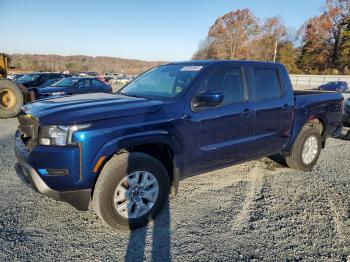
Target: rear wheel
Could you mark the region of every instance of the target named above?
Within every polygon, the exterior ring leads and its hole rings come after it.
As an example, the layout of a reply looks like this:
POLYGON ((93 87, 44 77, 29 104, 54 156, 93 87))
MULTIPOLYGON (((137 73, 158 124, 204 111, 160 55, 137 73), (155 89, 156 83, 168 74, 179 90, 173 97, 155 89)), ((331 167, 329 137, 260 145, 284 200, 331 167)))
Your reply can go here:
POLYGON ((320 132, 319 130, 313 127, 309 126, 305 126, 300 132, 293 146, 292 151, 290 155, 285 157, 286 162, 289 167, 295 169, 303 171, 310 171, 314 166, 317 162, 321 151, 322 143, 320 132))
POLYGON ((113 229, 132 229, 146 225, 150 220, 154 219, 163 207, 169 195, 170 183, 168 174, 162 163, 147 154, 134 152, 136 153, 128 153, 117 155, 107 162, 101 172, 97 181, 93 195, 93 202, 94 210, 105 223, 113 229))
POLYGON ((0 80, 0 118, 9 118, 17 116, 20 111, 23 104, 23 97, 21 92, 17 85, 11 81, 7 80, 0 80))

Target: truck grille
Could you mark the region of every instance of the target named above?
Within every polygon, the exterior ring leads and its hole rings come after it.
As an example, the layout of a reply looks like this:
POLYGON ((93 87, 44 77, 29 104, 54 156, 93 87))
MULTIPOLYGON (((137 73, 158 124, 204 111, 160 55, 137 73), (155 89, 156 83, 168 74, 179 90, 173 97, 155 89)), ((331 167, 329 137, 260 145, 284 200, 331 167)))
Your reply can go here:
POLYGON ((38 120, 29 115, 22 114, 18 116, 19 126, 20 135, 23 142, 29 151, 35 146, 37 145, 38 129, 38 120))

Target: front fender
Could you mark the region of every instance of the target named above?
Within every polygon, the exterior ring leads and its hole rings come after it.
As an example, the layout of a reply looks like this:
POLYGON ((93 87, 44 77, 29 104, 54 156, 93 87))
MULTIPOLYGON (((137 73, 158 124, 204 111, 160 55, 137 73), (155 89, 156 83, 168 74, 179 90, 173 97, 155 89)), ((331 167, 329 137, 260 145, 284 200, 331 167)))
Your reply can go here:
MULTIPOLYGON (((123 149, 134 146, 145 144, 163 144, 169 147, 176 156, 180 153, 180 145, 176 138, 170 134, 166 131, 159 131, 151 131, 133 134, 116 138, 110 141, 103 145, 96 155, 93 162, 93 167, 95 166, 101 157, 104 157, 104 163, 100 166, 102 167, 107 160, 111 158, 114 154, 123 149)), ((100 171, 100 167, 96 173, 100 171)))

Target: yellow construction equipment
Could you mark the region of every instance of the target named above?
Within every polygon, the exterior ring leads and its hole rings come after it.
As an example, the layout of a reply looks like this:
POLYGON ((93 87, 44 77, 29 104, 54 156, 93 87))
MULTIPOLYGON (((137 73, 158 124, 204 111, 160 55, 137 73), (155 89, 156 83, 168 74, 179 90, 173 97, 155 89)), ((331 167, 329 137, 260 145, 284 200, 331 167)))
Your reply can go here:
POLYGON ((0 118, 9 118, 14 117, 20 112, 23 105, 24 98, 24 93, 15 83, 10 80, 6 79, 8 71, 8 59, 5 53, 0 53, 0 118))

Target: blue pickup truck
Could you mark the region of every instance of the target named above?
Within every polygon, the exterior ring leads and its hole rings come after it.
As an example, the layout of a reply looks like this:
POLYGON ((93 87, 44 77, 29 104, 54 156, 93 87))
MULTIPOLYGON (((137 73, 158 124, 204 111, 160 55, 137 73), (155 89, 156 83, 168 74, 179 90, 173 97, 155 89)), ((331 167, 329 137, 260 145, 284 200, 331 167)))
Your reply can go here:
POLYGON ((45 99, 24 106, 23 112, 18 118, 20 124, 16 136, 15 152, 18 161, 16 168, 18 175, 40 193, 59 200, 68 202, 79 210, 87 210, 90 203, 102 220, 113 229, 134 228, 142 226, 159 213, 170 194, 176 194, 181 179, 241 162, 278 154, 284 157, 289 167, 303 171, 311 170, 318 160, 321 148, 325 147, 327 138, 340 131, 340 122, 343 99, 341 94, 315 91, 293 91, 288 73, 282 64, 247 61, 191 61, 187 62, 172 63, 154 68, 144 73, 115 94, 88 94, 45 99))

